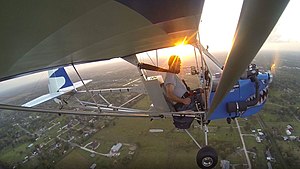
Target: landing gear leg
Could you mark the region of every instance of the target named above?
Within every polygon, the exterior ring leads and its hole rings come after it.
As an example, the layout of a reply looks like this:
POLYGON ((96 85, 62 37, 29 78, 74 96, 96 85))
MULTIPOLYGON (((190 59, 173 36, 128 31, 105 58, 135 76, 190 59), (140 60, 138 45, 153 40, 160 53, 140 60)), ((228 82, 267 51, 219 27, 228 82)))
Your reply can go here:
POLYGON ((206 147, 208 144, 208 128, 206 124, 204 126, 205 142, 206 147))
MULTIPOLYGON (((218 156, 216 150, 209 146, 208 145, 208 130, 207 123, 202 122, 204 121, 200 121, 197 120, 199 124, 201 124, 203 127, 205 138, 205 145, 206 146, 202 147, 200 145, 195 139, 188 131, 189 130, 184 129, 187 134, 191 137, 194 142, 199 148, 199 150, 196 157, 196 161, 198 166, 203 169, 210 169, 216 166, 216 165, 218 161, 218 156)), ((202 120, 202 118, 200 119, 202 120)))
POLYGON ((208 128, 206 124, 204 124, 203 129, 204 129, 205 141, 205 146, 198 151, 196 158, 197 163, 200 168, 205 169, 210 169, 216 166, 216 165, 218 161, 218 156, 216 151, 212 147, 208 146, 208 128))
POLYGON ((187 129, 184 129, 185 132, 191 137, 194 142, 199 148, 200 150, 201 148, 200 144, 195 140, 195 139, 189 132, 187 129))

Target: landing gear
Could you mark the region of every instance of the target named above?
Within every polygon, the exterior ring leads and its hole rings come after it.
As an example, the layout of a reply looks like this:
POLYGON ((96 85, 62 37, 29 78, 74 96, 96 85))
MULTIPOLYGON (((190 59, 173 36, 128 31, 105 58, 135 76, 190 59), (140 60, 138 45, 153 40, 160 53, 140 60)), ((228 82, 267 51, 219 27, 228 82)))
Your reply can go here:
POLYGON ((196 157, 196 161, 199 167, 203 169, 209 169, 213 168, 217 165, 218 161, 218 156, 216 150, 209 146, 208 145, 208 129, 207 124, 208 124, 207 120, 204 124, 203 119, 203 117, 199 116, 201 117, 196 119, 197 121, 203 128, 205 139, 205 146, 203 147, 201 147, 199 143, 196 140, 189 132, 187 129, 183 128, 185 132, 189 135, 194 142, 199 148, 199 150, 196 157))
POLYGON ((197 163, 200 168, 205 169, 210 169, 216 166, 216 165, 218 161, 218 157, 216 152, 213 148, 209 146, 206 146, 202 148, 198 151, 196 158, 197 163))

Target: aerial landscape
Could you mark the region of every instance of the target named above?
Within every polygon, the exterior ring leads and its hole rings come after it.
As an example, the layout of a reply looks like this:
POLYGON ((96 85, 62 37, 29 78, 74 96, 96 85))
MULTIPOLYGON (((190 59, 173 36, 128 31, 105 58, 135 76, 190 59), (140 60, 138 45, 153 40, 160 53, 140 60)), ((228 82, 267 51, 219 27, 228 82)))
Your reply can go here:
MULTIPOLYGON (((105 117, 84 116, 32 113, 2 110, 0 116, 1 123, 0 156, 0 163, 2 168, 88 168, 92 167, 101 168, 151 168, 155 167, 164 168, 199 168, 195 162, 195 155, 198 149, 191 139, 182 131, 177 129, 173 126, 171 118, 162 119, 105 117)), ((242 137, 244 138, 247 151, 253 168, 266 168, 270 166, 274 168, 297 168, 300 164, 299 154, 300 150, 300 125, 299 121, 300 115, 299 105, 300 99, 300 88, 299 69, 300 62, 298 53, 282 53, 275 55, 275 52, 260 52, 254 61, 261 69, 268 70, 276 61, 276 66, 274 70, 274 79, 270 87, 269 99, 262 111, 251 117, 238 119, 242 137)), ((209 131, 209 145, 215 147, 219 155, 219 162, 216 169, 223 165, 229 165, 233 168, 247 168, 246 159, 236 123, 227 124, 226 119, 211 121, 208 127, 209 131)), ((84 79, 94 79, 89 85, 89 89, 119 87, 124 85, 133 86, 143 85, 138 79, 139 75, 135 66, 121 60, 110 61, 91 66, 91 69, 83 69, 79 71, 84 79), (133 84, 129 82, 136 80, 133 84)), ((33 95, 22 91, 22 95, 18 95, 18 91, 14 92, 19 96, 9 100, 9 104, 21 104, 39 95, 47 92, 47 80, 37 82, 41 89, 33 95)), ((111 94, 105 95, 107 100, 117 106, 138 95, 137 93, 111 94)), ((148 110, 151 102, 145 93, 125 106, 129 107, 148 110)), ((198 123, 194 122, 189 130, 200 143, 204 145, 204 136, 198 123)), ((57 104, 51 100, 38 107, 50 108, 58 108, 57 104)), ((192 75, 184 74, 188 84, 195 86, 190 79, 192 75)), ((76 82, 76 74, 69 70, 71 79, 76 82)), ((71 97, 68 104, 75 104, 71 97)), ((221 54, 219 59, 226 54, 221 54)), ((1 102, 7 102, 4 98, 1 102)))

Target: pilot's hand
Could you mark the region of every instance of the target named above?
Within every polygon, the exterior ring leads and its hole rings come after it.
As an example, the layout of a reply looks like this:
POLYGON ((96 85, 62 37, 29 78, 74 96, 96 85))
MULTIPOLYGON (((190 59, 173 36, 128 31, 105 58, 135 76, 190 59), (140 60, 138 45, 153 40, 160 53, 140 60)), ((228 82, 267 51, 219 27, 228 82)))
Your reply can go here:
POLYGON ((191 103, 191 100, 188 96, 186 99, 185 97, 182 101, 183 104, 188 105, 191 103))

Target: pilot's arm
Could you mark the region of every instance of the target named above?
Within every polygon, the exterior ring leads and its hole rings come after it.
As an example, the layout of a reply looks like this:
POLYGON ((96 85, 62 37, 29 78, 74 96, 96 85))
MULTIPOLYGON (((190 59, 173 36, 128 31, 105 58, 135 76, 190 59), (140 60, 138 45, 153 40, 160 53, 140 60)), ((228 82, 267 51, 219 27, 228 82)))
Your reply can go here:
POLYGON ((191 103, 191 99, 189 98, 183 98, 185 99, 177 97, 174 93, 174 85, 172 84, 167 84, 166 87, 166 93, 168 98, 173 101, 177 103, 182 103, 186 105, 189 105, 191 103))

